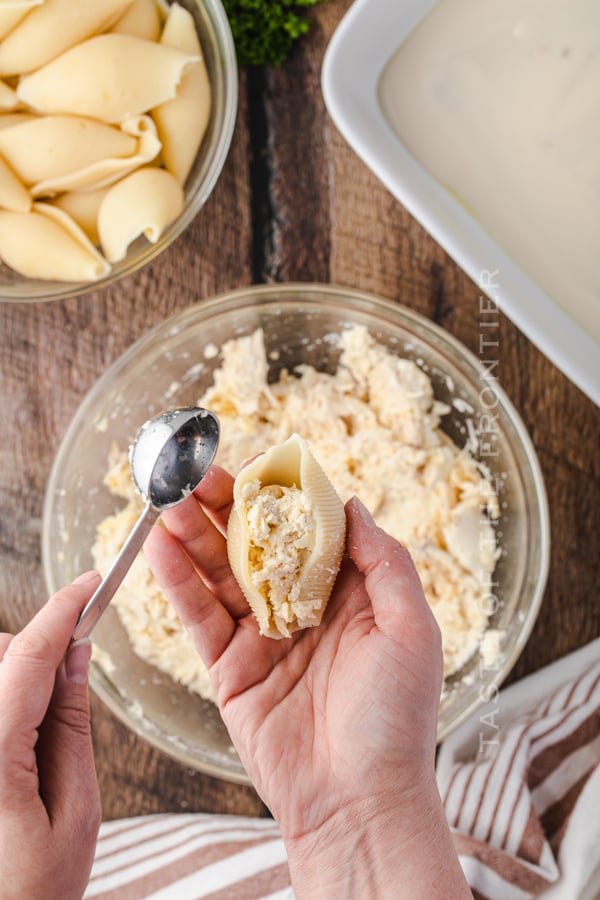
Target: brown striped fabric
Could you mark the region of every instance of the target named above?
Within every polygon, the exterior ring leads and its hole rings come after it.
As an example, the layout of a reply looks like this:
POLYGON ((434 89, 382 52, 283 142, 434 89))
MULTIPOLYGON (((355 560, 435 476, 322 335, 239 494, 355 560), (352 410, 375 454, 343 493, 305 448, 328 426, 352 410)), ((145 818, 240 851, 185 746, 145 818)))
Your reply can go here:
POLYGON ((271 819, 264 819, 202 814, 174 814, 149 816, 101 824, 94 864, 85 897, 97 900, 141 900, 148 897, 157 900, 194 900, 205 897, 214 900, 289 900, 293 897, 284 846, 276 824, 271 819))
POLYGON ((600 640, 499 694, 494 716, 482 710, 441 746, 438 763, 438 783, 461 864, 475 896, 489 900, 526 900, 537 897, 559 900, 597 900, 600 896, 600 640), (485 739, 483 725, 493 721, 496 730, 485 739), (531 706, 524 702, 531 695, 531 706))
MULTIPOLYGON (((498 727, 493 740, 481 741, 482 711, 443 742, 438 759, 438 783, 461 863, 475 900, 528 900, 537 896, 549 900, 598 900, 600 896, 600 639, 577 653, 498 694, 498 727)), ((198 814, 166 814, 102 823, 94 864, 85 898, 96 900, 294 900, 284 846, 275 821, 264 819, 198 814)))

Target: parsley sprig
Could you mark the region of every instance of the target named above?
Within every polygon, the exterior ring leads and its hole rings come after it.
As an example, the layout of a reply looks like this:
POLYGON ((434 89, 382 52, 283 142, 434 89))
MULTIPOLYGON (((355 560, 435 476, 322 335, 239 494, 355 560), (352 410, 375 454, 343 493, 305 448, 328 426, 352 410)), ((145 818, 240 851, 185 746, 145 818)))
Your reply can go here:
POLYGON ((296 41, 310 30, 310 21, 302 7, 313 6, 324 0, 223 0, 223 5, 228 16, 236 48, 239 66, 281 65, 289 56, 296 41))

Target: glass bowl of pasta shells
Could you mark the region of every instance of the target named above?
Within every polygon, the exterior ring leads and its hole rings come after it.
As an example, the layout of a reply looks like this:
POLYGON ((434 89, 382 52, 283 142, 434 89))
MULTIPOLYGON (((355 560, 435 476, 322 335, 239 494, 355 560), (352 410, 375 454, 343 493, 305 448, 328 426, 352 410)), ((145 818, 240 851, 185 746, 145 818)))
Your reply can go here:
POLYGON ((157 256, 182 232, 206 202, 220 174, 230 146, 237 108, 237 68, 231 30, 220 0, 103 0, 79 5, 68 0, 16 0, 0 8, 0 300, 18 302, 63 299, 102 287, 136 271, 157 256))
MULTIPOLYGON (((548 567, 549 531, 545 491, 536 455, 523 424, 503 390, 468 350, 435 324, 398 304, 343 287, 292 284, 245 288, 195 305, 170 317, 131 347, 99 380, 80 406, 64 437, 48 481, 43 520, 43 560, 48 589, 52 592, 91 566, 106 572, 140 511, 140 501, 132 485, 126 452, 141 423, 165 408, 199 404, 215 411, 221 422, 221 439, 216 461, 237 475, 243 461, 297 433, 304 439, 343 500, 358 494, 382 526, 410 548, 443 635, 445 678, 439 713, 440 740, 493 692, 510 671, 529 636, 542 599, 548 567)), ((156 585, 142 553, 93 634, 92 686, 118 717, 153 744, 188 766, 233 781, 248 781, 214 703, 208 676, 188 637, 156 585)))

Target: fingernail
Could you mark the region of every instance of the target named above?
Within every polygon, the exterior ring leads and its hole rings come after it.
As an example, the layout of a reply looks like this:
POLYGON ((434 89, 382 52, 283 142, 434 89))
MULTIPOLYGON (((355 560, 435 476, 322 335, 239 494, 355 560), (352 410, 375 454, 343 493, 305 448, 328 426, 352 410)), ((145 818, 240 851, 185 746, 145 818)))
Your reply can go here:
POLYGON ((67 679, 73 683, 82 684, 86 684, 88 679, 89 665, 91 656, 92 648, 90 640, 86 638, 72 644, 68 651, 65 661, 65 674, 67 679))
POLYGON ((371 526, 375 524, 374 520, 369 511, 359 498, 355 495, 351 500, 354 510, 363 523, 371 526))
POLYGON ((73 584, 86 584, 99 579, 101 577, 98 572, 94 570, 90 570, 80 575, 74 579, 73 584))

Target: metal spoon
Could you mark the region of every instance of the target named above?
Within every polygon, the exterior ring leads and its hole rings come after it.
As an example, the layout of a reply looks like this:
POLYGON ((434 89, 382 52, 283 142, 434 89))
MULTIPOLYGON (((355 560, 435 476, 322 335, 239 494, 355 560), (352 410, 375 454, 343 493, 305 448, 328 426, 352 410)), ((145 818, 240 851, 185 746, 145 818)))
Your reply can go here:
POLYGON ((142 426, 130 450, 130 466, 136 486, 147 504, 111 568, 82 612, 73 632, 73 641, 88 637, 107 607, 142 546, 151 529, 163 511, 176 505, 192 493, 205 476, 215 456, 219 442, 220 428, 218 418, 210 411, 195 407, 187 407, 164 412, 142 426))

